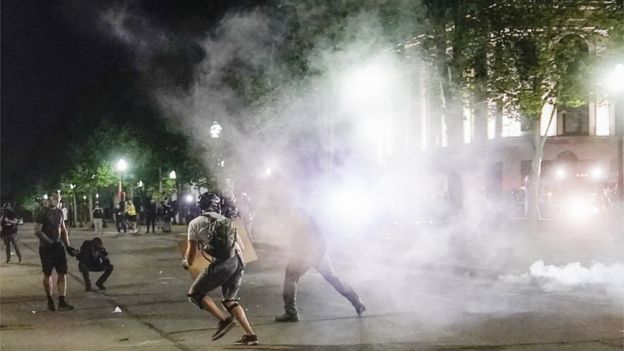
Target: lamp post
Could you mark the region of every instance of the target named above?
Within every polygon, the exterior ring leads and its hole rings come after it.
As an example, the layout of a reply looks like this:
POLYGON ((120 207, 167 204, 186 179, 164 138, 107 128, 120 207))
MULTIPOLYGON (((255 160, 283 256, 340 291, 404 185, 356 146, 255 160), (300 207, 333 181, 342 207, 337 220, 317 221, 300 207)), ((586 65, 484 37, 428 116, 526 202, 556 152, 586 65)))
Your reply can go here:
POLYGON ((123 195, 122 188, 122 183, 123 173, 127 170, 128 166, 127 162, 123 159, 119 159, 121 160, 118 160, 115 166, 116 169, 119 173, 118 194, 118 201, 122 201, 126 199, 123 195))
POLYGON ((72 191, 72 210, 73 220, 71 224, 72 227, 75 227, 77 222, 77 211, 76 198, 75 191, 76 185, 74 184, 70 184, 69 186, 72 191))

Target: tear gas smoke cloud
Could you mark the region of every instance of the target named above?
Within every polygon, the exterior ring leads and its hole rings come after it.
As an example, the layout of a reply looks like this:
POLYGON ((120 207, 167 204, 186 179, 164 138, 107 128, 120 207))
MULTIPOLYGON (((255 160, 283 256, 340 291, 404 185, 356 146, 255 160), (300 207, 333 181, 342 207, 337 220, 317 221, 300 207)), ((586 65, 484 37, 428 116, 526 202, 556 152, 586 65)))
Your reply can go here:
POLYGON ((578 262, 570 263, 563 266, 545 265, 543 261, 539 260, 531 265, 528 272, 521 275, 505 275, 498 277, 501 281, 512 284, 536 285, 540 287, 545 291, 552 292, 570 291, 576 288, 601 288, 616 297, 621 298, 624 294, 624 265, 620 263, 609 264, 605 264, 597 262, 588 267, 584 267, 578 262))
MULTIPOLYGON (((488 153, 475 148, 475 154, 435 161, 431 154, 415 152, 422 146, 411 137, 421 134, 420 125, 400 124, 421 113, 422 82, 432 67, 416 59, 407 60, 390 49, 397 44, 386 41, 375 14, 359 13, 345 19, 344 31, 346 40, 338 46, 321 37, 305 60, 317 75, 302 82, 291 78, 274 49, 287 40, 284 24, 294 19, 273 18, 259 9, 227 15, 199 44, 205 53, 204 59, 193 67, 194 78, 190 87, 182 88, 164 84, 153 84, 152 92, 171 124, 185 131, 195 144, 206 148, 205 166, 222 177, 224 170, 215 167, 215 159, 227 153, 227 170, 227 176, 238 181, 236 192, 252 194, 258 212, 256 230, 263 240, 282 246, 288 245, 284 238, 300 226, 292 216, 287 215, 298 203, 302 208, 317 209, 307 213, 326 225, 325 231, 334 238, 356 244, 359 261, 347 263, 358 281, 350 281, 355 286, 364 286, 388 308, 404 311, 424 309, 417 297, 407 298, 404 293, 438 289, 430 273, 452 273, 455 265, 486 267, 493 271, 503 271, 510 262, 521 257, 514 231, 500 223, 508 204, 485 197, 482 190, 483 170, 491 162, 488 153), (240 90, 235 90, 226 82, 231 69, 260 73, 271 83, 271 94, 251 103, 240 90), (462 202, 464 210, 459 212, 448 198, 450 184, 442 174, 455 170, 465 176, 462 202), (222 138, 213 141, 208 130, 215 120, 223 126, 222 138), (376 258, 392 264, 380 266, 372 263, 376 258), (300 197, 304 187, 313 197, 300 197), (444 227, 432 225, 448 220, 450 214, 451 219, 444 227), (363 239, 349 242, 357 234, 363 239)), ((105 12, 102 19, 120 40, 137 49, 137 62, 147 62, 157 46, 169 43, 174 35, 160 31, 153 23, 124 7, 105 12)), ((566 282, 563 275, 580 274, 581 266, 561 270, 563 276, 558 276, 556 269, 534 264, 530 276, 556 283, 566 282)), ((622 267, 606 267, 596 264, 575 281, 589 283, 592 276, 608 271, 609 277, 622 267)), ((298 15, 302 18, 310 14, 305 11, 324 12, 319 8, 300 8, 298 15)), ((515 278, 500 278, 507 282, 515 278)))

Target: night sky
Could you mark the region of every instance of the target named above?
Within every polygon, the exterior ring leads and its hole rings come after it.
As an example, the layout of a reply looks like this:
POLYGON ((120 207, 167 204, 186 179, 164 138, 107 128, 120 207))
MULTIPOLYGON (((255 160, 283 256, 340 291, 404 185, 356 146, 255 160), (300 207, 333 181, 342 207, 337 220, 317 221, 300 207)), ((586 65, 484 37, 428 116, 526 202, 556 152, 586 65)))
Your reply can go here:
MULTIPOLYGON (((97 18, 99 11, 116 3, 111 1, 56 1, 2 0, 1 97, 2 195, 15 193, 15 188, 25 187, 44 179, 47 171, 62 162, 69 143, 88 138, 89 130, 97 126, 97 121, 78 120, 88 118, 90 109, 116 108, 118 116, 123 114, 115 100, 141 99, 136 92, 128 92, 127 86, 139 81, 139 73, 135 67, 133 54, 122 44, 97 28, 97 18)), ((259 1, 180 1, 150 0, 130 2, 130 6, 137 8, 164 29, 189 42, 202 36, 227 12, 246 7, 258 6, 259 1)), ((132 118, 131 110, 124 118, 132 118)))

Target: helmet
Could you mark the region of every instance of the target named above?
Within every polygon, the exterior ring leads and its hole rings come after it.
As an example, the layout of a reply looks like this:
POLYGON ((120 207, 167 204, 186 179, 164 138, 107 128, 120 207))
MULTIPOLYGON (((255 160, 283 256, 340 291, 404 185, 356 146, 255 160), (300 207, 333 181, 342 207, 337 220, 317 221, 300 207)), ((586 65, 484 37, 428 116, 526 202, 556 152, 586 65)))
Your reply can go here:
POLYGON ((211 211, 215 212, 220 213, 220 207, 221 199, 215 193, 205 192, 199 196, 197 203, 200 208, 205 211, 211 211))

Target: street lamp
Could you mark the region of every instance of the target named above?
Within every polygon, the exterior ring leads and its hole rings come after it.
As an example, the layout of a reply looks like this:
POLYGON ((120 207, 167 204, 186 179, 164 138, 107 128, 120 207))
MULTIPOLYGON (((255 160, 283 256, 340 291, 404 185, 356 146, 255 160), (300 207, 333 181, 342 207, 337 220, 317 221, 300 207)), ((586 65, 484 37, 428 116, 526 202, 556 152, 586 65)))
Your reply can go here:
POLYGON ((127 162, 126 162, 123 158, 118 160, 115 166, 116 169, 119 173, 118 193, 118 197, 120 201, 125 200, 125 199, 122 192, 122 183, 123 173, 127 170, 128 166, 127 162))
POLYGON ((219 138, 221 135, 222 130, 222 126, 216 121, 215 120, 210 128, 210 134, 211 138, 219 138))
POLYGON ((169 174, 169 179, 176 180, 177 178, 177 176, 175 170, 172 170, 169 174))

